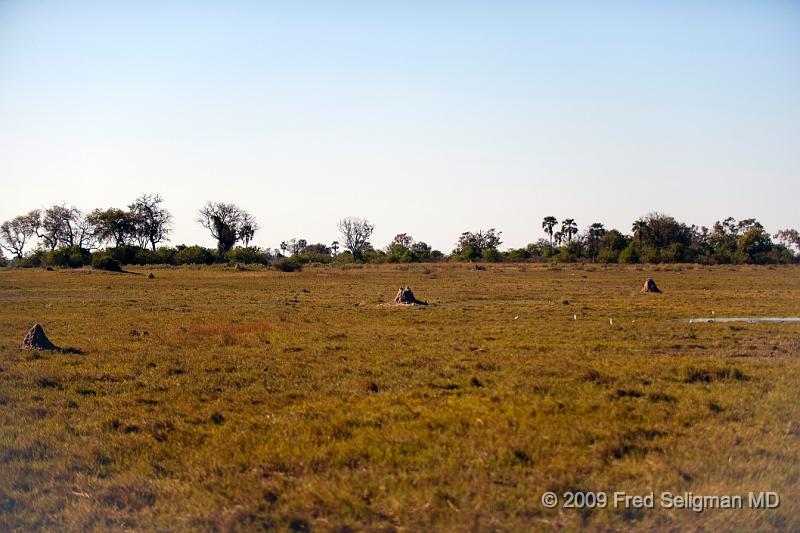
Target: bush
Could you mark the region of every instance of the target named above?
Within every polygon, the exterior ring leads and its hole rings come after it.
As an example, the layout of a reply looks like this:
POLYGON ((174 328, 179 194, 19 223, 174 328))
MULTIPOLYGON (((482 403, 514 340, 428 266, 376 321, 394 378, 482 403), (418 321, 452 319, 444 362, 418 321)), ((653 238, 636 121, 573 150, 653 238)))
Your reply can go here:
POLYGON ((99 256, 107 256, 112 258, 121 264, 136 264, 136 255, 138 247, 126 245, 106 248, 99 256))
POLYGON ((158 247, 155 253, 156 264, 176 264, 176 259, 177 249, 169 247, 158 247))
POLYGON ((387 262, 387 254, 381 250, 367 250, 362 253, 360 258, 363 262, 370 263, 383 263, 387 262))
POLYGON ((686 248, 682 243, 674 243, 663 249, 662 248, 660 258, 662 262, 673 263, 683 262, 685 260, 686 248))
POLYGON ((317 252, 310 251, 312 252, 304 252, 301 254, 292 257, 294 259, 303 264, 314 263, 320 263, 325 264, 330 263, 332 259, 331 255, 317 252))
POLYGON ((37 268, 43 266, 43 259, 45 252, 39 249, 32 252, 24 256, 23 258, 16 261, 16 265, 20 267, 27 268, 37 268))
POLYGON ((502 259, 500 252, 495 248, 486 248, 481 253, 481 258, 486 261, 496 262, 502 259))
POLYGON ((302 264, 294 259, 283 257, 271 261, 270 266, 283 272, 293 272, 302 270, 302 264))
POLYGON ((598 255, 597 260, 602 263, 615 263, 619 261, 619 257, 622 253, 615 250, 608 248, 604 248, 606 249, 601 249, 598 255))
POLYGON ((91 261, 92 266, 97 269, 107 271, 117 272, 121 272, 122 268, 120 262, 108 255, 100 254, 95 254, 91 261))
POLYGON ((50 251, 44 252, 41 256, 41 264, 38 266, 48 266, 59 267, 78 268, 91 264, 91 253, 74 245, 73 247, 60 247, 50 251))
POLYGON ((211 264, 215 262, 216 256, 212 251, 200 246, 194 245, 187 247, 179 247, 175 255, 175 263, 179 265, 186 264, 211 264))
POLYGON ((638 250, 633 245, 629 245, 619 253, 618 259, 619 263, 623 263, 630 264, 639 262, 639 257, 638 250))
POLYGON ((648 245, 643 247, 639 251, 639 261, 642 263, 653 264, 661 262, 660 250, 653 246, 648 245))
POLYGON ((256 247, 237 247, 227 251, 227 257, 230 262, 248 264, 268 264, 268 256, 256 247))
POLYGON ((556 254, 552 256, 551 260, 555 262, 564 262, 569 263, 577 261, 578 255, 576 251, 574 246, 567 245, 563 245, 556 254))
POLYGON ((345 251, 335 256, 334 261, 335 263, 344 264, 354 263, 355 259, 353 255, 350 251, 345 251))
POLYGON ((532 255, 528 249, 524 248, 519 248, 517 249, 513 249, 507 252, 506 257, 512 260, 522 260, 529 259, 532 255))

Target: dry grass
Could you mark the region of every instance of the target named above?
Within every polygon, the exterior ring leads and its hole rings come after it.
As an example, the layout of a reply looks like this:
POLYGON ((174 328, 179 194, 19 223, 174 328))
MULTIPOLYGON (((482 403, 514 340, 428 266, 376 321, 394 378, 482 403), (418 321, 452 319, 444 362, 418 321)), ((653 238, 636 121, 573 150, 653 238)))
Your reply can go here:
POLYGON ((298 273, 177 268, 158 269, 155 278, 85 271, 0 271, 0 530, 246 530, 272 527, 291 530, 450 530, 613 529, 800 530, 800 413, 800 324, 688 324, 673 320, 701 316, 800 316, 800 269, 793 267, 640 267, 491 265, 479 271, 464 265, 406 265, 351 268, 308 268, 298 273), (547 510, 538 500, 545 490, 573 490, 731 494, 773 489, 783 496, 781 508, 761 511, 547 510), (80 348, 84 355, 22 352, 17 347, 31 323, 41 322, 55 344, 80 348), (401 284, 432 305, 425 308, 383 307, 401 284), (646 276, 654 277, 664 295, 638 295, 638 289, 646 276))

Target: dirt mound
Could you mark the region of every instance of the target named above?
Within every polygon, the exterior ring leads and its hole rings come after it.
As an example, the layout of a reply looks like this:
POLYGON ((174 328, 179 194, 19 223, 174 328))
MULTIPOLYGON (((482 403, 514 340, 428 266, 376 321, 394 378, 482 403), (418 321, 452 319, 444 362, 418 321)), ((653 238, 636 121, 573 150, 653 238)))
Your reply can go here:
POLYGON ((656 293, 660 293, 662 292, 657 286, 655 282, 652 278, 649 278, 648 277, 639 293, 646 293, 651 292, 656 293))
POLYGON ((410 305, 427 305, 427 303, 416 299, 413 293, 409 287, 400 287, 395 297, 394 302, 395 304, 410 305))
POLYGON ((37 350, 58 350, 58 348, 49 340, 44 331, 43 327, 39 324, 35 324, 26 335, 23 341, 22 349, 37 350))

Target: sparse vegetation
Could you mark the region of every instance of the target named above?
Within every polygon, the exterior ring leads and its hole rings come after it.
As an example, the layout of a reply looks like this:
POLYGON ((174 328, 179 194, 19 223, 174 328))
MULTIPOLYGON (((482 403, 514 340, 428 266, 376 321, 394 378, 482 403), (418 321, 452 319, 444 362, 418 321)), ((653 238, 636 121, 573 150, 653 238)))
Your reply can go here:
POLYGON ((673 320, 716 312, 718 316, 800 314, 800 277, 796 266, 617 266, 492 264, 480 272, 462 263, 429 264, 309 266, 290 275, 257 267, 238 272, 226 266, 129 269, 144 275, 112 275, 97 271, 6 269, 0 278, 0 530, 234 530, 268 528, 283 530, 535 530, 552 528, 602 530, 794 530, 799 529, 800 458, 797 387, 800 380, 800 324, 688 324, 673 320), (570 513, 542 508, 539 497, 546 490, 662 491, 741 495, 749 490, 779 491, 782 505, 774 510, 669 511, 658 509, 633 513, 610 509, 570 513), (64 353, 22 351, 17 348, 35 316, 55 343, 77 349, 64 353), (409 285, 432 305, 418 308, 383 307, 400 285, 409 285), (665 293, 655 298, 637 293, 645 276, 652 275, 665 293))

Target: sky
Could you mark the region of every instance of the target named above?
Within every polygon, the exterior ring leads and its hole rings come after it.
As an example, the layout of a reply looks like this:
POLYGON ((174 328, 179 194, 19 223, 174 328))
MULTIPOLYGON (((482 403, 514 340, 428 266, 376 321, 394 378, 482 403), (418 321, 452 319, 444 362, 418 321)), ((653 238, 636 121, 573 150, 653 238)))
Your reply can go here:
POLYGON ((582 230, 595 221, 629 232, 632 220, 656 210, 688 223, 708 226, 726 217, 759 219, 770 232, 800 224, 800 1, 549 2, 475 1, 318 1, 269 2, 0 0, 0 220, 63 201, 84 210, 127 205, 143 192, 160 192, 175 221, 171 242, 213 246, 214 241, 197 222, 197 210, 208 200, 236 203, 256 216, 261 227, 253 244, 271 248, 292 237, 327 243, 337 238, 336 220, 346 216, 365 217, 375 225, 373 244, 380 248, 402 231, 449 253, 461 232, 495 227, 503 233, 503 248, 523 246, 542 237, 542 217, 574 218, 582 230))

